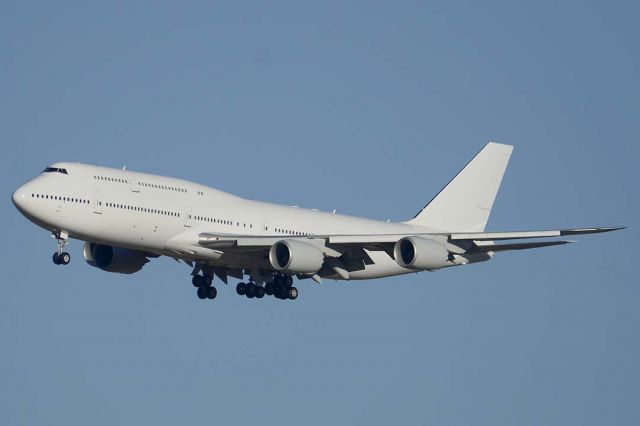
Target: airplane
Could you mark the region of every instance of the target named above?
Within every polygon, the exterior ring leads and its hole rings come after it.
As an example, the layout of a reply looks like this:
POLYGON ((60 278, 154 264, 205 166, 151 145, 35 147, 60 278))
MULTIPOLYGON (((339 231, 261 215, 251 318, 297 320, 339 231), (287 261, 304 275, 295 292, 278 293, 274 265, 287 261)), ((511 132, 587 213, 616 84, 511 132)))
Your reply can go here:
MULTIPOLYGON (((571 240, 551 240, 547 238, 614 231, 625 227, 600 227, 535 231, 486 232, 485 228, 513 148, 509 145, 490 142, 440 191, 412 219, 402 222, 381 221, 245 199, 204 185, 170 177, 78 163, 62 162, 50 165, 39 175, 18 188, 12 195, 13 205, 29 220, 52 234, 58 246, 52 258, 56 265, 67 265, 72 257, 64 250, 69 238, 85 241, 82 253, 87 264, 105 271, 126 274, 136 273, 153 258, 168 256, 191 267, 191 281, 200 299, 216 299, 217 291, 213 284, 214 276, 227 285, 229 277, 240 279, 235 292, 250 298, 262 298, 267 295, 283 300, 295 300, 299 291, 293 284, 293 278, 308 279, 321 283, 322 279, 357 280, 380 278, 488 261, 501 252, 568 244, 571 240)), ((404 189, 415 188, 408 181, 404 189)))

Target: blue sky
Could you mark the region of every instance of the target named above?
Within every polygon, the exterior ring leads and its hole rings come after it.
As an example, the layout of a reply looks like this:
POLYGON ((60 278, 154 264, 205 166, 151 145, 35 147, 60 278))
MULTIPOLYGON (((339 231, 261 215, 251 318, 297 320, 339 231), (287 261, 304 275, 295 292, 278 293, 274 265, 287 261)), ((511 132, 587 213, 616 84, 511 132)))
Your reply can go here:
POLYGON ((0 125, 5 249, 0 259, 4 275, 0 305, 0 411, 6 424, 223 423, 334 424, 638 424, 639 293, 635 263, 638 243, 638 101, 640 93, 638 6, 632 2, 320 2, 140 2, 4 2, 0 19, 0 125), (580 238, 580 244, 497 256, 492 263, 368 282, 302 282, 296 303, 241 298, 222 284, 215 304, 196 299, 186 267, 166 259, 155 260, 132 277, 105 273, 82 262, 80 241, 71 243, 72 264, 64 269, 50 263, 55 241, 18 214, 9 200, 12 191, 53 161, 78 161, 178 176, 252 198, 390 220, 409 219, 489 139, 516 146, 488 226, 493 231, 600 225, 628 225, 624 232, 580 238))

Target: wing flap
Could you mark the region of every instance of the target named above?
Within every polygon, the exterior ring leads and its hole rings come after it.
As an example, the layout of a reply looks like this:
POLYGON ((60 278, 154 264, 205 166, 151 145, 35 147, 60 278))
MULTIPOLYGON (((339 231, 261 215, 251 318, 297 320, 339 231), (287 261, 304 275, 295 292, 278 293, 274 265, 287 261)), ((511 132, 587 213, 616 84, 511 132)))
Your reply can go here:
POLYGON ((533 231, 498 232, 468 233, 453 233, 448 235, 450 240, 462 240, 485 241, 518 239, 541 238, 576 235, 601 233, 624 229, 624 227, 595 227, 593 228, 579 228, 559 230, 533 231))
POLYGON ((554 241, 532 242, 519 243, 497 244, 487 244, 479 245, 472 250, 474 252, 495 252, 517 250, 523 250, 528 249, 545 247, 575 243, 575 241, 569 241, 563 240, 561 241, 554 241))

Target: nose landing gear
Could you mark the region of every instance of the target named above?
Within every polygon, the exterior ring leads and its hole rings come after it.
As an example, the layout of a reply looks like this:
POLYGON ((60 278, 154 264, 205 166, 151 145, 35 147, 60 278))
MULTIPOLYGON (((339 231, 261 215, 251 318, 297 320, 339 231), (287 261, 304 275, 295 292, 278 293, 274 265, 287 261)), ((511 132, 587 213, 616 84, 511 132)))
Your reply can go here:
POLYGON ((52 259, 54 264, 59 265, 66 265, 70 263, 71 257, 69 253, 64 251, 64 248, 67 243, 68 238, 68 234, 62 231, 57 233, 53 233, 51 236, 57 240, 58 247, 57 251, 53 253, 52 259))

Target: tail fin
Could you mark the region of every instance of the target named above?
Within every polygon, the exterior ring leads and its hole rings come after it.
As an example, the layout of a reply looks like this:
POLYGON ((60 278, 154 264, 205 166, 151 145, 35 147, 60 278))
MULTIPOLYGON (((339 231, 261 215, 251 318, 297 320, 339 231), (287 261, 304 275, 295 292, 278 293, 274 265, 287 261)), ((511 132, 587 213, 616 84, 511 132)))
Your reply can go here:
POLYGON ((471 231, 475 232, 484 231, 494 201, 510 157, 513 146, 489 142, 413 219, 407 223, 424 226, 441 231, 471 231))

